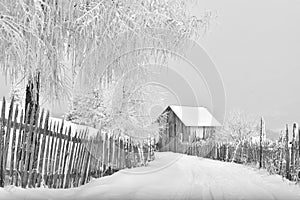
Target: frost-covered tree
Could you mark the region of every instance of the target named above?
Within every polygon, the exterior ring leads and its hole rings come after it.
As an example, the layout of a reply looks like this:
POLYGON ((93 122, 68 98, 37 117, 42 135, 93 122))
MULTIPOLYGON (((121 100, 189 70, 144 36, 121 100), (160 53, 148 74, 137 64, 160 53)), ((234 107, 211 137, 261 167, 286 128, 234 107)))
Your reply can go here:
POLYGON ((74 98, 74 108, 68 113, 65 115, 66 120, 74 122, 79 124, 88 125, 95 127, 100 124, 103 120, 107 118, 104 105, 103 97, 101 92, 95 90, 95 91, 92 92, 84 95, 77 94, 74 98))
MULTIPOLYGON (((73 92, 79 77, 85 84, 94 85, 102 72, 98 65, 106 65, 114 59, 123 54, 126 50, 151 44, 157 47, 181 48, 179 44, 183 39, 199 35, 209 24, 210 14, 206 12, 200 20, 189 15, 186 8, 186 2, 182 0, 111 0, 107 1, 97 0, 21 0, 17 1, 1 0, 0 5, 1 16, 0 21, 1 30, 0 35, 0 64, 3 72, 13 80, 23 80, 27 85, 26 97, 30 103, 38 104, 40 93, 47 100, 52 101, 70 96, 73 92)), ((129 56, 124 56, 120 67, 128 66, 132 63, 146 59, 152 52, 143 51, 129 56)))
POLYGON ((147 83, 153 72, 148 67, 137 67, 135 70, 129 71, 117 81, 113 81, 109 86, 93 92, 93 95, 80 93, 75 97, 73 108, 66 116, 67 119, 77 123, 89 125, 96 127, 101 126, 102 129, 107 129, 111 130, 116 129, 141 139, 150 136, 158 136, 159 130, 158 124, 154 123, 156 119, 152 119, 150 112, 153 105, 158 105, 162 104, 164 95, 162 92, 157 92, 157 87, 147 83), (96 119, 93 121, 90 119, 96 119))
POLYGON ((244 111, 240 110, 234 110, 230 112, 229 112, 225 119, 225 123, 220 132, 222 133, 217 136, 223 138, 237 142, 239 142, 243 140, 250 139, 251 136, 255 136, 259 135, 259 121, 249 114, 244 111))

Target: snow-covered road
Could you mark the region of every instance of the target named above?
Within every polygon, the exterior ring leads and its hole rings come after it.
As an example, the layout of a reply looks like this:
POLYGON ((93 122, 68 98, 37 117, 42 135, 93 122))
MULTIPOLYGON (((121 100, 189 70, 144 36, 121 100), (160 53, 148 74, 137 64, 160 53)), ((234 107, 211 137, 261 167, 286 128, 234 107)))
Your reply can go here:
POLYGON ((228 163, 178 154, 167 152, 165 153, 156 153, 156 160, 151 163, 146 167, 122 170, 111 176, 92 181, 87 185, 74 189, 63 190, 43 189, 22 189, 14 187, 7 187, 4 189, 0 189, 0 199, 211 199, 215 200, 222 199, 295 199, 300 200, 300 186, 285 180, 277 175, 269 175, 263 170, 259 170, 244 166, 232 163, 228 163))

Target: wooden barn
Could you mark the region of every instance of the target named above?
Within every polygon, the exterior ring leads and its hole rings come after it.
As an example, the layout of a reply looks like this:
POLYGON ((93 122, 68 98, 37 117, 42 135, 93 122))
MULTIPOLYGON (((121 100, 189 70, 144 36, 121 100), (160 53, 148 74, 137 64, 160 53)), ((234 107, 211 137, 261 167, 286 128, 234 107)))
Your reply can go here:
POLYGON ((161 136, 159 143, 159 149, 162 151, 167 151, 178 152, 183 153, 184 150, 182 149, 185 144, 207 139, 214 131, 215 133, 216 128, 222 126, 209 111, 204 107, 198 107, 180 106, 172 105, 168 106, 160 116, 158 121, 165 124, 166 128, 161 132, 161 136))

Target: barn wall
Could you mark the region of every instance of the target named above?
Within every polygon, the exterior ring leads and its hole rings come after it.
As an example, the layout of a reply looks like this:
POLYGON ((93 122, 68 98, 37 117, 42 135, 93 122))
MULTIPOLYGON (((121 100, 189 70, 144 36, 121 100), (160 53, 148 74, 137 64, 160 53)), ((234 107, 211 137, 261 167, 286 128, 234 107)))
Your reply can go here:
POLYGON ((165 150, 175 152, 180 152, 181 138, 185 141, 187 142, 188 140, 187 131, 188 133, 187 128, 182 122, 176 115, 172 110, 170 110, 168 122, 168 130, 166 130, 165 134, 166 136, 164 146, 165 144, 165 150))
POLYGON ((211 137, 211 135, 215 132, 216 128, 214 127, 190 127, 191 132, 190 134, 192 138, 202 139, 206 139, 211 137))

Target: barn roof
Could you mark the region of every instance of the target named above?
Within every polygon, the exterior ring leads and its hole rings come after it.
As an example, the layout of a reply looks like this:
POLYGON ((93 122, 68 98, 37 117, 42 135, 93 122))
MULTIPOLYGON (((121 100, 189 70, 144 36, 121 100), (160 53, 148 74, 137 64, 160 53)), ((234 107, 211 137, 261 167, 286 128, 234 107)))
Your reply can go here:
POLYGON ((168 107, 173 110, 173 111, 177 116, 185 125, 186 126, 199 126, 204 127, 217 126, 221 126, 221 125, 208 110, 204 107, 198 107, 182 106, 172 105, 168 107))

